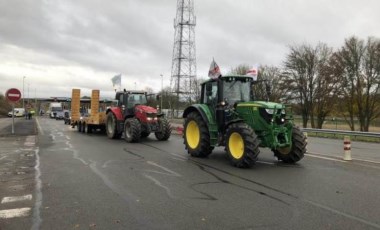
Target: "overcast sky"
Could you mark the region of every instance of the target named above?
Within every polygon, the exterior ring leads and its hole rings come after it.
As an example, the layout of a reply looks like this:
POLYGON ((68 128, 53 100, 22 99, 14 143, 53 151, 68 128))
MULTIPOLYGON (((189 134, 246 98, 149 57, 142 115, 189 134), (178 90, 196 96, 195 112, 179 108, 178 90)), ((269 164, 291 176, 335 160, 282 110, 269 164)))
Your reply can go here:
MULTIPOLYGON (((143 89, 148 86, 159 92, 161 85, 161 73, 164 77, 164 87, 170 85, 170 77, 174 35, 173 20, 176 14, 176 0, 114 0, 110 1, 88 0, 0 0, 0 93, 4 94, 8 88, 23 88, 23 76, 25 76, 24 92, 26 97, 47 97, 57 96, 70 97, 72 88, 81 88, 82 95, 90 95, 91 89, 101 89, 101 97, 113 97, 114 93, 111 78, 118 73, 123 73, 122 87, 134 89, 136 81, 137 89, 143 89)), ((195 30, 198 77, 206 77, 213 56, 224 73, 240 64, 248 64, 281 65, 288 51, 288 46, 306 43, 314 45, 321 41, 333 47, 338 48, 343 45, 344 39, 354 35, 365 40, 369 36, 380 38, 380 0, 321 0, 315 1, 295 0, 194 0, 195 14, 197 18, 197 24, 195 30)))

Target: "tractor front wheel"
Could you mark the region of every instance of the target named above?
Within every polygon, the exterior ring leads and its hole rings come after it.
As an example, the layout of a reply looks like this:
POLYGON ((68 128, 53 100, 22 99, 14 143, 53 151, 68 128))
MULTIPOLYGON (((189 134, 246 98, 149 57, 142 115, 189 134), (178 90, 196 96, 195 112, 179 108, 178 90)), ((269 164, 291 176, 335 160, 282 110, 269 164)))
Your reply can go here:
POLYGON ((171 134, 171 128, 170 124, 167 119, 164 118, 160 118, 158 121, 159 127, 160 125, 160 130, 159 132, 155 132, 155 137, 156 135, 157 140, 161 141, 165 141, 169 139, 171 134))
POLYGON ((246 124, 241 122, 237 123, 234 123, 229 126, 226 133, 226 149, 229 158, 233 166, 241 168, 248 168, 252 166, 257 160, 260 152, 259 147, 259 141, 257 136, 254 132, 253 129, 246 124))
POLYGON ((183 138, 185 146, 189 154, 194 157, 207 157, 212 152, 213 148, 210 144, 210 136, 208 128, 206 123, 198 113, 199 112, 192 112, 185 118, 183 138))
POLYGON ((292 145, 291 147, 283 148, 278 148, 280 149, 273 150, 274 154, 278 159, 283 161, 285 163, 293 163, 297 162, 303 158, 305 153, 306 153, 306 144, 307 146, 306 138, 298 127, 293 127, 292 132, 292 145))
POLYGON ((130 143, 133 142, 139 142, 141 135, 141 125, 139 121, 135 118, 129 118, 125 120, 124 127, 124 132, 125 140, 130 143))
POLYGON ((117 127, 116 116, 111 112, 110 111, 107 115, 106 124, 106 131, 108 138, 113 139, 119 139, 121 137, 121 133, 118 133, 117 127))

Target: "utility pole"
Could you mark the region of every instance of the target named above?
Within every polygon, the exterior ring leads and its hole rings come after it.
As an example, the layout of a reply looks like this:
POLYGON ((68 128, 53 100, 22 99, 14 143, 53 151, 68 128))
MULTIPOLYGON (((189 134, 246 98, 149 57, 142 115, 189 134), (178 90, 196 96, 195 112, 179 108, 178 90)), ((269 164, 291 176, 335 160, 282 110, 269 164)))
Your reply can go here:
POLYGON ((179 102, 182 99, 191 101, 192 93, 192 85, 196 76, 196 58, 195 35, 196 18, 194 14, 194 4, 193 0, 177 0, 177 6, 176 17, 174 21, 175 34, 174 38, 173 53, 170 85, 173 92, 176 93, 177 100, 175 108, 177 111, 177 116, 178 118, 179 102))
POLYGON ((24 103, 25 99, 24 101, 25 96, 24 91, 24 82, 26 77, 24 75, 23 78, 23 93, 22 97, 23 101, 23 107, 25 110, 25 101, 24 103))

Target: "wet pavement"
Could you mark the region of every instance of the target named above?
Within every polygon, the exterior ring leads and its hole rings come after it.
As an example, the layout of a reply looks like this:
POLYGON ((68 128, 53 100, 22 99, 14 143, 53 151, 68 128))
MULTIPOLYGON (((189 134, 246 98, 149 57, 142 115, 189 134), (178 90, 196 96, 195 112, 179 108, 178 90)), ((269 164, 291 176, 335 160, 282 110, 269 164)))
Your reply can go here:
POLYGON ((23 118, 15 118, 15 134, 12 134, 12 118, 1 118, 0 121, 0 205, 0 229, 29 229, 32 224, 33 212, 33 208, 35 205, 36 195, 35 197, 36 174, 35 168, 36 164, 36 158, 38 154, 37 139, 37 135, 36 123, 34 119, 30 120, 26 120, 23 118))

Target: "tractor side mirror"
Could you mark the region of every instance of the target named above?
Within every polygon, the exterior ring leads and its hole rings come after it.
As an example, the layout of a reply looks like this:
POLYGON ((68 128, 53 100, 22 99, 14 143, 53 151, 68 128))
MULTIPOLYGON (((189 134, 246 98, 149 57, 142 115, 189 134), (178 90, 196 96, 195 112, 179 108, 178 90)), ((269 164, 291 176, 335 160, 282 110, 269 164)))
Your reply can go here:
POLYGON ((156 100, 159 101, 161 96, 162 95, 157 94, 156 96, 156 100))

